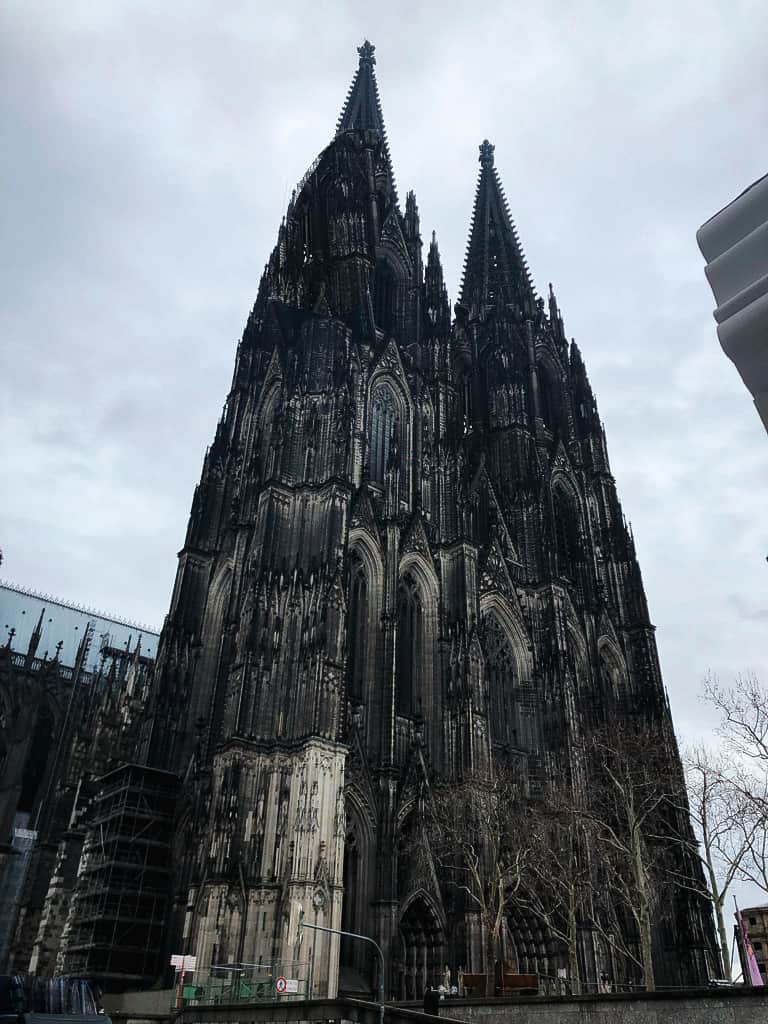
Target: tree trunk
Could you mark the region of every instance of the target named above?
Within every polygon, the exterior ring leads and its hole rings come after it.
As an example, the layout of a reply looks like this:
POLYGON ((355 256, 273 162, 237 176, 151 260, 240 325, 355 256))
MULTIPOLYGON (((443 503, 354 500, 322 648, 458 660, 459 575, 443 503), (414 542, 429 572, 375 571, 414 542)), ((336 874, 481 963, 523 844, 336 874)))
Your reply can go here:
POLYGON ((706 856, 706 866, 710 882, 709 888, 710 896, 714 909, 716 919, 720 948, 719 952, 721 977, 731 981, 729 947, 729 939, 724 920, 722 906, 724 892, 717 896, 713 895, 718 892, 717 878, 714 865, 711 858, 708 844, 705 848, 706 856))
POLYGON ((569 902, 568 915, 568 951, 569 971, 571 983, 571 994, 576 995, 580 994, 580 972, 578 952, 578 934, 575 909, 572 898, 569 902))
POLYGON ((721 977, 728 980, 732 980, 729 947, 729 938, 723 915, 722 900, 717 899, 713 900, 720 944, 720 965, 722 973, 721 977))
POLYGON ((655 991, 655 980, 652 951, 652 934, 650 904, 648 893, 648 880, 646 874, 640 830, 635 821, 631 818, 631 830, 634 879, 637 891, 638 903, 636 917, 639 927, 644 980, 646 991, 655 991))
POLYGON ((492 925, 486 919, 485 926, 485 931, 486 991, 486 996, 493 997, 495 994, 495 959, 496 945, 494 933, 492 925))
POLYGON ((653 962, 652 947, 652 935, 650 915, 646 904, 641 910, 640 923, 641 957, 643 964, 644 981, 646 991, 653 992, 656 988, 653 962))

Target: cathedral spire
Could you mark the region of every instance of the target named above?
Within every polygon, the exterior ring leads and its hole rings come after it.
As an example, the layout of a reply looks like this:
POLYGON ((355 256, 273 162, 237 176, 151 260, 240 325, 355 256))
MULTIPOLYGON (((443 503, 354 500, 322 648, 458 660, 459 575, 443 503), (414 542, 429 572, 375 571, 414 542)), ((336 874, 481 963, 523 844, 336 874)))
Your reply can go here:
POLYGON ((435 233, 433 230, 428 253, 425 275, 425 310, 427 321, 427 332, 433 334, 447 333, 450 326, 450 309, 439 250, 435 233))
POLYGON ((494 147, 487 139, 479 146, 481 168, 477 187, 461 290, 461 304, 469 310, 472 318, 483 318, 491 309, 502 310, 509 305, 517 305, 527 312, 532 310, 535 297, 527 266, 494 162, 494 147))
POLYGON ((336 139, 348 132, 361 131, 373 134, 374 138, 378 136, 383 153, 392 195, 396 205, 398 200, 391 159, 374 67, 376 63, 375 46, 366 39, 358 49, 359 63, 351 84, 336 127, 336 139))
POLYGON ((44 606, 40 613, 38 621, 31 635, 26 657, 26 667, 30 667, 36 655, 43 629, 43 620, 46 609, 44 606))
POLYGON ((366 39, 358 49, 359 63, 337 124, 336 135, 353 130, 370 130, 386 135, 374 69, 376 61, 374 55, 375 47, 366 39))

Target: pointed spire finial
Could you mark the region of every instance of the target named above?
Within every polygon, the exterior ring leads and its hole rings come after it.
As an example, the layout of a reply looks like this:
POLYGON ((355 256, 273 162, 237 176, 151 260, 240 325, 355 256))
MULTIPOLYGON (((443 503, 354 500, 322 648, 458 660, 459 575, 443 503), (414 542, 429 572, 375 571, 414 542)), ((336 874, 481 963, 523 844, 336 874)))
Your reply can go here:
POLYGON ((360 64, 366 63, 375 64, 376 60, 374 55, 375 51, 375 47, 369 40, 365 39, 362 45, 357 48, 360 64))
POLYGON ((494 158, 495 146, 485 139, 479 147, 480 156, 479 157, 479 162, 483 168, 492 168, 494 165, 494 158))
POLYGON ((358 49, 359 64, 356 70, 343 108, 336 127, 336 135, 352 130, 367 130, 376 131, 385 137, 385 132, 374 67, 376 63, 374 55, 375 47, 366 39, 358 49))

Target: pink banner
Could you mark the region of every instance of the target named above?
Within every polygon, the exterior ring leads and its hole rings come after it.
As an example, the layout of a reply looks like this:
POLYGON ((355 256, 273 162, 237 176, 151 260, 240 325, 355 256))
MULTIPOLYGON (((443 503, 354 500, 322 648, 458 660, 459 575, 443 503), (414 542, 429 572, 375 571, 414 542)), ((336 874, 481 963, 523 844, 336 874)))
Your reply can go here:
POLYGON ((764 983, 749 935, 746 924, 737 905, 735 916, 741 933, 746 962, 748 967, 750 983, 754 987, 763 986, 764 983))

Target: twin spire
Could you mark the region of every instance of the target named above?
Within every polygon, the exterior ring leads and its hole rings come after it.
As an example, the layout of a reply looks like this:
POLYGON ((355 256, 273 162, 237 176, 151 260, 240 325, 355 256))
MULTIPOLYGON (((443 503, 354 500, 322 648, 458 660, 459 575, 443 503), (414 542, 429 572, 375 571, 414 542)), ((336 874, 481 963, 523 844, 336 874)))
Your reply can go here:
MULTIPOLYGON (((494 147, 486 138, 480 146, 480 170, 461 287, 461 304, 468 309, 471 318, 482 317, 495 310, 500 311, 512 306, 527 312, 532 311, 535 301, 535 294, 525 259, 494 162, 494 147)), ((391 173, 386 133, 374 68, 376 63, 374 46, 366 39, 358 49, 359 63, 336 127, 336 137, 348 131, 365 130, 379 133, 382 137, 391 173)))
POLYGON ((376 62, 375 55, 375 46, 366 39, 358 48, 359 64, 354 76, 343 107, 336 126, 336 138, 346 132, 363 130, 378 133, 381 138, 395 202, 397 202, 397 193, 394 176, 374 68, 376 62))
POLYGON ((501 310, 511 305, 530 311, 533 307, 535 296, 528 269, 494 162, 494 147, 486 138, 479 147, 480 170, 463 273, 460 303, 468 309, 472 318, 481 317, 493 310, 501 310))
POLYGON ((374 69, 375 63, 375 46, 367 40, 358 48, 359 65, 353 79, 343 108, 337 123, 336 135, 353 130, 373 130, 385 135, 384 123, 374 69))

